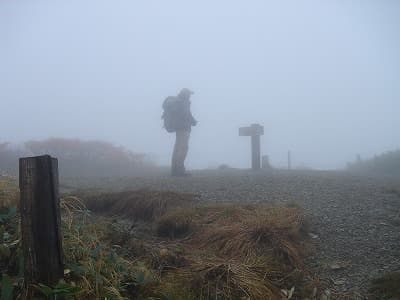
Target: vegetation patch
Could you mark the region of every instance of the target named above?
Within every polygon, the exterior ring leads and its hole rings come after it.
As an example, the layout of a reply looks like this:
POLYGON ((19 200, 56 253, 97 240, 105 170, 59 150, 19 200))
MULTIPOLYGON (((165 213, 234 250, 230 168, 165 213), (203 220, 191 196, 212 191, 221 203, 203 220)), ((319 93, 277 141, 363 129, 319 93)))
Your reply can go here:
POLYGON ((91 211, 102 214, 122 216, 128 218, 133 221, 152 221, 164 215, 169 210, 192 205, 198 202, 198 197, 193 194, 188 194, 172 192, 168 192, 152 191, 144 189, 143 190, 119 192, 115 193, 108 193, 90 196, 85 198, 85 204, 91 211))
POLYGON ((376 279, 371 283, 370 292, 378 299, 385 300, 396 299, 400 299, 400 272, 396 272, 394 273, 390 273, 380 278, 376 279))
POLYGON ((278 278, 282 278, 282 274, 279 270, 279 266, 269 257, 255 256, 250 256, 239 259, 222 258, 212 255, 197 256, 192 258, 188 266, 176 270, 174 275, 181 287, 188 289, 190 294, 195 295, 194 299, 270 299, 282 299, 282 294, 281 290, 274 280, 278 278))
MULTIPOLYGON (((108 237, 111 230, 115 230, 109 219, 91 215, 77 198, 70 197, 61 201, 63 214, 62 223, 64 259, 65 266, 64 279, 57 286, 51 287, 41 284, 33 287, 36 293, 35 299, 115 299, 155 299, 166 299, 158 295, 158 278, 152 271, 139 261, 128 259, 119 253, 119 245, 113 245, 108 237)), ((1 242, 1 256, 0 270, 3 275, 3 280, 1 284, 2 300, 24 299, 26 291, 23 284, 23 261, 19 228, 19 218, 12 207, 6 218, 2 218, 0 224, 4 238, 1 242)), ((120 234, 114 231, 114 235, 120 234)))
POLYGON ((234 258, 247 256, 260 253, 268 254, 288 265, 294 267, 301 267, 303 257, 305 253, 308 224, 301 209, 297 207, 293 207, 262 205, 245 205, 225 204, 212 206, 203 206, 171 212, 160 219, 157 223, 157 232, 164 237, 166 232, 169 237, 180 236, 185 233, 191 235, 186 242, 200 249, 211 249, 221 256, 234 258))
POLYGON ((173 239, 176 238, 180 238, 185 236, 193 232, 195 224, 195 219, 194 210, 184 209, 180 209, 173 211, 166 215, 158 219, 156 225, 156 229, 158 236, 163 237, 168 237, 173 239))
POLYGON ((174 278, 175 284, 180 287, 174 290, 186 289, 189 294, 194 295, 194 299, 271 299, 282 299, 282 290, 295 287, 292 297, 301 297, 312 294, 312 288, 305 285, 304 278, 305 272, 302 261, 307 252, 307 243, 308 223, 301 209, 296 207, 261 205, 248 205, 225 204, 221 205, 209 205, 183 209, 169 212, 156 222, 156 231, 160 237, 167 237, 180 244, 186 251, 185 258, 186 264, 179 267, 171 266, 168 278, 174 278))
MULTIPOLYGON (((54 287, 39 285, 35 287, 38 299, 51 299, 63 297, 67 299, 154 299, 165 300, 252 299, 256 300, 273 299, 302 299, 311 295, 313 288, 305 279, 306 271, 302 263, 307 247, 307 222, 301 209, 297 207, 229 204, 213 205, 200 205, 194 195, 145 191, 137 191, 102 195, 81 201, 75 197, 68 197, 61 200, 63 243, 65 263, 64 280, 54 287), (87 207, 102 214, 95 216, 87 207)), ((3 248, 0 269, 4 275, 1 288, 5 300, 22 298, 25 291, 23 285, 23 269, 18 216, 16 209, 10 209, 1 224, 4 238, 1 242, 3 248)))
POLYGON ((18 146, 7 143, 0 142, 0 161, 1 171, 13 175, 18 173, 18 159, 22 157, 41 155, 44 153, 48 154, 59 159, 59 169, 61 177, 86 177, 97 178, 104 177, 143 176, 143 174, 154 174, 163 170, 155 164, 151 156, 140 153, 133 152, 123 148, 104 141, 57 138, 50 138, 45 140, 34 140, 28 141, 18 146))
POLYGON ((371 173, 384 175, 399 176, 400 174, 400 150, 394 150, 396 151, 391 151, 383 153, 379 155, 376 155, 372 158, 364 160, 360 158, 353 162, 348 164, 347 169, 352 172, 371 173))
POLYGON ((391 194, 398 195, 396 196, 400 197, 400 187, 398 186, 393 186, 385 188, 385 192, 391 194))
POLYGON ((0 176, 0 212, 6 208, 14 206, 18 206, 19 192, 19 191, 16 178, 9 176, 0 176))

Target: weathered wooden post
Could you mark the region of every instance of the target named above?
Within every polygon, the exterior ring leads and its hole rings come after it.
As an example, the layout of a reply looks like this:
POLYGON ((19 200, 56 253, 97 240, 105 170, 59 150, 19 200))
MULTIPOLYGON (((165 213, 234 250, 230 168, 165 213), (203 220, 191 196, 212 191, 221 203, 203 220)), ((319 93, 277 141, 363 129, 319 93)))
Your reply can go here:
POLYGON ((249 136, 251 137, 252 159, 252 169, 255 170, 259 170, 261 167, 261 153, 260 136, 264 134, 264 127, 258 124, 253 124, 249 127, 243 127, 239 128, 239 136, 249 136))
POLYGON ((63 276, 63 259, 59 195, 58 166, 58 160, 46 155, 36 157, 20 158, 19 165, 20 201, 22 239, 24 258, 24 271, 25 281, 28 287, 32 284, 39 283, 45 284, 50 286, 56 284, 63 276))

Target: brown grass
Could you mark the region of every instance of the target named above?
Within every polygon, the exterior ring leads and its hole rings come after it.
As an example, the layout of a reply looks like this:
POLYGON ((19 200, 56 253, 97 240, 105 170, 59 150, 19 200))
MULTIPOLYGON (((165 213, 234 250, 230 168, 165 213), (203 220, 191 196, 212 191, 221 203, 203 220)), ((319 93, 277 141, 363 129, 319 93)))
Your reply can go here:
POLYGON ((253 256, 240 259, 225 259, 216 257, 209 253, 206 255, 191 256, 190 263, 186 267, 178 269, 173 273, 174 279, 186 288, 190 294, 195 294, 197 299, 252 299, 256 300, 273 299, 282 299, 280 289, 273 282, 273 278, 282 276, 279 271, 279 267, 271 258, 267 257, 253 256))
POLYGON ((117 193, 109 193, 86 197, 84 201, 88 208, 93 211, 101 214, 112 215, 116 215, 128 218, 134 221, 142 220, 143 221, 152 221, 164 215, 169 210, 173 208, 186 207, 197 203, 198 199, 197 195, 171 192, 166 192, 152 191, 143 189, 143 190, 119 192, 117 193))
POLYGON ((157 232, 158 236, 163 237, 168 237, 172 239, 186 236, 188 234, 194 230, 194 217, 195 219, 194 211, 187 209, 180 209, 171 212, 167 215, 162 217, 157 220, 157 232))
POLYGON ((180 238, 174 241, 182 243, 187 251, 184 255, 186 263, 179 267, 171 266, 167 282, 175 282, 188 289, 187 293, 195 295, 194 299, 283 299, 281 290, 296 286, 295 300, 309 295, 313 291, 304 281, 304 273, 303 258, 307 254, 308 246, 307 239, 309 227, 301 208, 297 207, 257 205, 220 204, 179 209, 167 213, 156 222, 157 235, 172 239, 180 238))
POLYGON ((0 209, 2 208, 6 208, 14 206, 17 207, 19 206, 19 191, 17 181, 17 179, 13 177, 5 176, 0 176, 0 209))
MULTIPOLYGON (((76 197, 65 197, 61 203, 63 213, 64 253, 69 271, 66 280, 81 287, 83 291, 76 299, 117 299, 154 297, 154 299, 199 300, 217 299, 222 300, 234 299, 271 300, 284 299, 281 289, 287 290, 296 287, 293 299, 303 299, 310 296, 313 287, 305 284, 303 259, 307 252, 308 223, 301 208, 296 206, 274 206, 262 204, 238 204, 200 205, 197 195, 144 190, 83 196, 82 201, 76 197), (87 209, 108 217, 86 214, 87 209), (121 217, 126 218, 137 223, 123 221, 121 217), (114 219, 107 216, 119 216, 114 219), (172 297, 165 296, 170 292, 172 297)), ((18 188, 16 178, 0 177, 0 207, 18 205, 18 188)))
POLYGON ((294 299, 303 299, 310 294, 304 291, 305 283, 291 274, 298 273, 302 274, 303 267, 302 260, 306 254, 308 225, 301 208, 284 206, 227 204, 199 206, 199 201, 195 195, 170 192, 160 192, 142 190, 125 192, 94 195, 85 198, 82 202, 76 197, 65 197, 61 204, 63 209, 64 253, 71 270, 69 281, 75 281, 83 290, 81 299, 103 299, 105 294, 109 299, 122 299, 126 296, 136 298, 156 297, 154 299, 199 300, 217 299, 222 300, 234 299, 271 300, 284 299, 281 290, 296 287, 294 299), (100 214, 119 216, 119 218, 112 218, 87 215, 85 207, 100 214), (135 221, 145 221, 134 224, 124 221, 120 217, 135 221), (98 277, 102 280, 104 286, 98 285, 98 277), (147 280, 136 280, 144 276, 147 280))
MULTIPOLYGON (((187 201, 186 197, 181 197, 177 208, 171 203, 155 209, 156 213, 149 213, 147 218, 141 218, 148 223, 141 223, 134 227, 130 233, 120 238, 113 232, 112 243, 120 245, 125 257, 143 263, 160 278, 159 290, 172 293, 174 299, 194 299, 198 300, 215 299, 283 299, 281 289, 289 289, 296 285, 295 299, 302 299, 310 294, 313 288, 308 288, 301 270, 304 270, 302 261, 307 251, 308 225, 301 208, 284 206, 227 204, 194 206, 196 201, 187 201), (154 224, 155 232, 150 231, 154 224)), ((138 201, 129 193, 123 202, 127 205, 132 202, 136 210, 144 211, 149 207, 158 207, 152 204, 156 197, 138 201)), ((123 215, 132 217, 131 212, 127 213, 126 208, 119 206, 115 207, 109 206, 115 215, 120 208, 124 211, 123 215)), ((169 193, 168 199, 176 202, 175 193, 169 193)))
POLYGON ((168 213, 157 222, 157 231, 161 236, 180 237, 185 234, 190 244, 200 249, 211 249, 221 256, 231 258, 246 257, 255 253, 267 253, 277 259, 291 267, 302 267, 302 257, 305 253, 305 240, 308 230, 308 224, 301 209, 297 207, 292 207, 261 205, 241 205, 227 204, 225 205, 206 206, 189 209, 184 209, 168 213))

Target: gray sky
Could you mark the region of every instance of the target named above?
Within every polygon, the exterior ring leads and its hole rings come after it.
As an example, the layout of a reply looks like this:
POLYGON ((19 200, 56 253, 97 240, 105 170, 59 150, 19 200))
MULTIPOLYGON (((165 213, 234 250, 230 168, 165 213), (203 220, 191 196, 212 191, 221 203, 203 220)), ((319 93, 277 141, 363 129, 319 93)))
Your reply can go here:
POLYGON ((107 140, 135 151, 155 154, 160 163, 168 164, 174 137, 162 130, 161 104, 166 96, 175 94, 184 86, 196 92, 192 99, 192 110, 199 123, 193 131, 188 166, 196 169, 226 163, 237 168, 250 165, 250 140, 237 135, 238 127, 258 122, 264 125, 266 134, 262 139, 263 154, 269 154, 275 167, 285 165, 287 150, 292 150, 294 165, 318 168, 341 168, 358 153, 365 157, 400 147, 400 2, 395 0, 269 1, 245 1, 223 0, 183 1, 172 0, 120 1, 82 0, 56 1, 0 0, 0 141, 18 142, 52 136, 107 140))

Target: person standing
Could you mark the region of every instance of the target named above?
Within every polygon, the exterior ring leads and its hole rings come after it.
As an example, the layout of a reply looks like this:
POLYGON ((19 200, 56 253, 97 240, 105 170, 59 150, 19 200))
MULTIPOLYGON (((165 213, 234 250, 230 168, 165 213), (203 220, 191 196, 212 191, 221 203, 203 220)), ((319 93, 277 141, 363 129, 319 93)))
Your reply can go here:
POLYGON ((163 103, 163 108, 164 112, 162 117, 164 121, 164 128, 171 133, 175 132, 176 138, 172 157, 171 174, 173 176, 187 176, 184 163, 188 153, 189 147, 189 142, 191 131, 191 127, 197 125, 197 122, 191 112, 191 105, 190 98, 194 93, 190 90, 184 87, 177 96, 168 96, 163 103))

